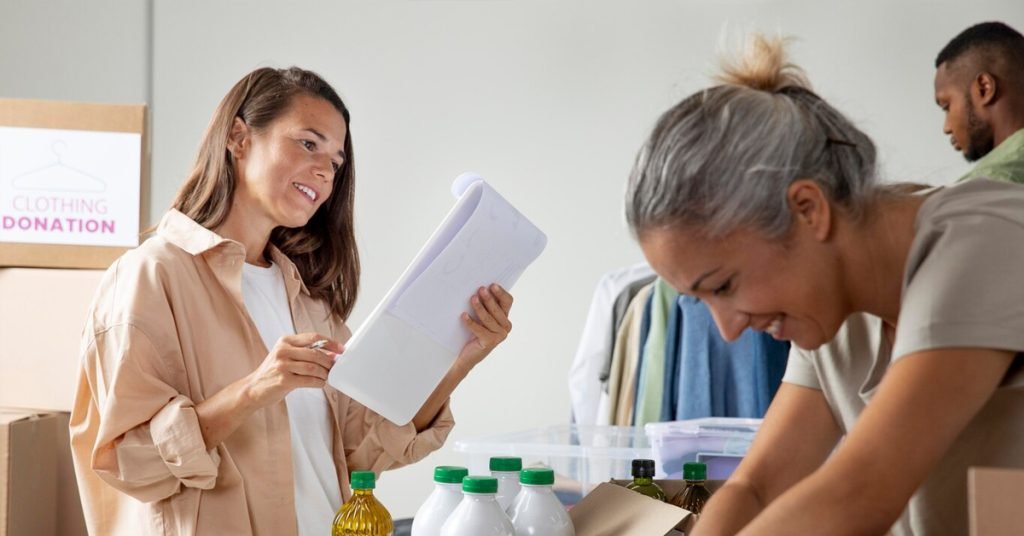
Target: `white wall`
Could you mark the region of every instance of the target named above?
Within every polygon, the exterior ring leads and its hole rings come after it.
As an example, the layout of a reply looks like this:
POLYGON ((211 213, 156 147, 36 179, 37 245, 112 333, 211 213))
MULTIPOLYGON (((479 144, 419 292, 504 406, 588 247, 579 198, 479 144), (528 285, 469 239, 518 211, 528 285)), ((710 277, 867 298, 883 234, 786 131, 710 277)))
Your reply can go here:
MULTIPOLYGON (((201 134, 218 100, 238 78, 255 67, 298 65, 318 71, 336 87, 352 109, 358 183, 356 216, 364 263, 361 300, 351 320, 357 326, 398 275, 452 203, 447 185, 462 170, 477 170, 549 234, 549 248, 517 286, 513 336, 460 387, 452 402, 458 423, 452 439, 567 422, 569 402, 564 377, 577 342, 594 285, 602 273, 641 258, 623 223, 621 203, 625 180, 637 148, 660 112, 708 82, 723 31, 764 30, 798 36, 791 51, 823 95, 859 122, 878 142, 888 178, 944 183, 968 168, 941 132, 942 117, 932 98, 933 61, 939 49, 960 30, 977 21, 998 19, 1024 30, 1024 5, 1019 0, 806 2, 735 0, 555 1, 529 0, 307 1, 301 2, 180 0, 155 2, 153 9, 152 93, 153 145, 151 210, 159 218, 189 168, 201 134)), ((462 462, 450 444, 420 464, 388 474, 377 490, 396 517, 410 516, 429 491, 432 465, 462 462)), ((79 57, 73 49, 64 63, 96 60, 88 48, 79 57)), ((0 0, 1 20, 18 0, 0 0)), ((17 66, 25 75, 43 67, 32 62, 17 66)), ((117 64, 102 65, 100 73, 120 74, 117 64)), ((130 26, 136 10, 120 7, 130 26)), ((24 17, 41 30, 46 18, 24 17)), ((40 61, 57 61, 47 52, 40 61)))
MULTIPOLYGON (((42 99, 87 102, 132 104, 149 103, 152 76, 151 25, 151 0, 0 0, 0 98, 42 99)), ((142 223, 149 218, 148 205, 142 201, 142 223)), ((76 340, 81 327, 76 325, 73 332, 76 340)), ((65 343, 77 347, 77 340, 65 343)))
POLYGON ((0 0, 0 98, 13 98, 67 100, 108 103, 146 103, 150 76, 151 54, 149 48, 149 2, 134 0, 0 0))

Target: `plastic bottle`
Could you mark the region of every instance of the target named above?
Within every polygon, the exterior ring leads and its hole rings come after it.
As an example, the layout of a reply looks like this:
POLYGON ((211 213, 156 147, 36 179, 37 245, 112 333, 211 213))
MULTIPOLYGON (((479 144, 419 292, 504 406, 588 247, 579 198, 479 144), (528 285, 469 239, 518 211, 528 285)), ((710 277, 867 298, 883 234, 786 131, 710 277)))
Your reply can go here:
POLYGON ((683 470, 686 486, 669 501, 678 507, 683 508, 696 515, 700 514, 704 506, 709 499, 711 495, 705 484, 706 478, 706 465, 702 463, 685 463, 683 470))
POLYGON ((549 468, 525 468, 520 473, 520 481, 522 488, 510 509, 511 520, 517 536, 575 536, 575 531, 571 519, 565 509, 552 490, 554 482, 554 471, 549 468))
POLYGON ((439 536, 444 523, 459 504, 463 497, 461 484, 464 477, 468 476, 468 471, 465 467, 447 466, 437 466, 434 471, 434 489, 427 499, 416 512, 411 529, 411 536, 439 536))
POLYGON ((374 496, 372 491, 375 487, 375 474, 371 471, 353 471, 350 478, 353 491, 352 497, 341 506, 333 522, 331 536, 393 536, 393 524, 391 515, 386 509, 374 496))
POLYGON ((498 488, 497 499, 502 509, 507 512, 512 503, 520 491, 519 473, 522 468, 522 459, 517 457, 491 457, 489 465, 490 471, 492 476, 498 479, 498 488))
POLYGON ((649 497, 665 502, 667 501, 667 497, 661 487, 652 481, 655 473, 655 464, 653 460, 647 459, 634 459, 632 462, 632 475, 634 478, 633 482, 627 485, 627 489, 630 489, 649 497))
POLYGON ((495 477, 479 476, 468 476, 463 479, 462 488, 464 496, 458 507, 454 510, 442 527, 440 536, 516 536, 510 520, 496 500, 496 494, 498 490, 498 481, 495 477))

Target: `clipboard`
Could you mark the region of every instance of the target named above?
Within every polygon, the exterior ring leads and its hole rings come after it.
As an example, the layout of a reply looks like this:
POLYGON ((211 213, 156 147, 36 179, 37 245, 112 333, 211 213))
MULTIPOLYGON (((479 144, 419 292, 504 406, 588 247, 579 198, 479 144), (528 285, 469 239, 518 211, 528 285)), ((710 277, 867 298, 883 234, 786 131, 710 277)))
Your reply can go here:
POLYGON ((457 202, 398 280, 348 341, 345 351, 331 369, 327 383, 396 424, 403 425, 411 421, 444 376, 462 349, 474 337, 459 318, 464 311, 475 317, 468 300, 479 287, 496 283, 509 290, 530 264, 541 254, 547 243, 547 236, 481 178, 472 174, 462 174, 453 183, 452 190, 457 202))

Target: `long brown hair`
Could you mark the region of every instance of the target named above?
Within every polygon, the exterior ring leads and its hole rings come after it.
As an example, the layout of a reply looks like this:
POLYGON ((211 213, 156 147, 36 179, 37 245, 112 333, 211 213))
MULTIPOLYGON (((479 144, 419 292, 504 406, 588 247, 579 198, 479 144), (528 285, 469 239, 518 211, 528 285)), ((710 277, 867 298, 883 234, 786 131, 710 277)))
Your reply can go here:
POLYGON ((285 69, 261 68, 250 73, 236 83, 219 104, 204 134, 194 166, 187 180, 178 192, 172 206, 208 229, 215 229, 223 223, 228 215, 236 185, 231 155, 227 145, 232 124, 236 116, 256 131, 265 128, 285 111, 295 96, 306 95, 322 98, 332 104, 344 117, 348 130, 344 143, 345 161, 334 177, 332 194, 304 226, 296 228, 277 227, 271 234, 270 242, 295 263, 310 294, 328 304, 332 316, 344 320, 350 314, 357 298, 360 266, 353 221, 354 189, 354 159, 350 113, 336 91, 316 73, 295 67, 285 69))

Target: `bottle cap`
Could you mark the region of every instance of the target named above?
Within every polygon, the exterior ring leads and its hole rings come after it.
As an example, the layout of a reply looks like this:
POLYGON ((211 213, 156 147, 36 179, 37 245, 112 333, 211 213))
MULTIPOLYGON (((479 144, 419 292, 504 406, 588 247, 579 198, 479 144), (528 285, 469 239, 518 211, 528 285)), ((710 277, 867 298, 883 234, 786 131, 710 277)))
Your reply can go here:
POLYGON ((634 459, 632 462, 632 476, 642 478, 653 478, 655 473, 655 464, 653 460, 647 459, 634 459))
POLYGON ((352 471, 350 479, 352 489, 375 489, 375 473, 372 471, 352 471))
POLYGON ((703 463, 694 463, 685 463, 683 468, 684 480, 706 480, 706 465, 703 463))
POLYGON ((497 493, 498 487, 498 482, 496 478, 488 476, 465 476, 462 481, 462 491, 468 493, 491 494, 497 493))
POLYGON ((514 472, 519 472, 522 468, 522 459, 518 457, 492 457, 490 460, 489 467, 491 471, 514 472))
POLYGON ((464 467, 452 466, 436 466, 434 472, 434 481, 438 483, 455 484, 460 484, 464 477, 468 476, 468 469, 464 467))
POLYGON ((549 468, 525 468, 520 471, 520 483, 526 485, 553 485, 555 479, 553 470, 549 468))

